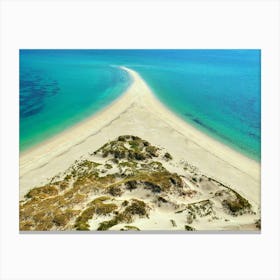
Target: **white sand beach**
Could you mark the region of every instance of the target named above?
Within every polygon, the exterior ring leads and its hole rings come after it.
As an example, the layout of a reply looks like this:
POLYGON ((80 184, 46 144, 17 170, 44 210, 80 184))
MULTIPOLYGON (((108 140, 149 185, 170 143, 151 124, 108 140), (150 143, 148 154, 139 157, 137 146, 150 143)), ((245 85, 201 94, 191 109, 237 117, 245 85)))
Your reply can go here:
MULTIPOLYGON (((177 162, 184 161, 199 168, 203 173, 226 184, 247 198, 256 208, 260 207, 260 163, 250 159, 201 132, 178 117, 162 104, 154 95, 149 87, 137 72, 127 68, 121 67, 131 75, 133 82, 124 94, 109 106, 93 116, 52 138, 25 152, 20 154, 20 200, 32 188, 45 184, 54 175, 65 170, 76 160, 96 150, 109 140, 113 140, 120 135, 135 135, 147 140, 151 143, 167 150, 177 162)), ((174 172, 176 172, 176 166, 173 166, 174 172)))

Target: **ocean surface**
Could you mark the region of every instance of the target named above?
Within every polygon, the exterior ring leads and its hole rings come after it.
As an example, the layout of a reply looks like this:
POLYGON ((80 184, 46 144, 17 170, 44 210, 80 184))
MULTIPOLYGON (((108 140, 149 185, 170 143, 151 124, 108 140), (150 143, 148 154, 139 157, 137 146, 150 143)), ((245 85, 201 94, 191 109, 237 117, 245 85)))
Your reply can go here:
POLYGON ((20 50, 20 151, 25 150, 68 128, 105 107, 111 103, 127 89, 131 82, 129 75, 116 66, 122 65, 137 71, 152 89, 157 98, 182 119, 211 136, 240 152, 256 160, 260 160, 261 154, 261 50, 20 50))

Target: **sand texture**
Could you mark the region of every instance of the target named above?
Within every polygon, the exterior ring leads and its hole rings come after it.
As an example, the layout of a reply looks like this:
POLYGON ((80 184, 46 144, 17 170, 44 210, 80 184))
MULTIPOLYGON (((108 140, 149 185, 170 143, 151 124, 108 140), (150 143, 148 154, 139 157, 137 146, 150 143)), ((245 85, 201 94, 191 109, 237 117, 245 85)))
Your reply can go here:
MULTIPOLYGON (((22 230, 70 230, 75 229, 86 230, 184 230, 188 229, 203 230, 256 230, 255 222, 260 219, 260 164, 244 156, 192 127, 178 117, 159 102, 143 79, 133 70, 123 67, 123 71, 128 71, 134 80, 125 93, 111 105, 88 119, 20 155, 20 196, 22 211, 22 230), (75 206, 75 200, 64 209, 68 214, 62 211, 59 215, 70 217, 62 223, 48 220, 49 227, 36 227, 33 220, 25 220, 27 205, 37 215, 52 204, 47 204, 47 199, 64 196, 74 186, 81 196, 75 206), (31 188, 49 186, 51 193, 41 191, 30 193, 31 188), (98 212, 96 202, 100 207, 107 203, 109 210, 98 212), (125 154, 115 154, 114 145, 121 149, 125 149, 125 154), (99 150, 107 143, 109 151, 99 150), (45 206, 38 204, 38 200, 45 200, 45 206), (118 140, 120 136, 131 135, 126 139, 118 140), (87 172, 94 172, 94 178, 88 176, 87 172), (65 187, 61 186, 69 174, 65 187), (145 146, 146 142, 157 151, 145 146), (81 221, 77 227, 77 216, 81 221), (117 187, 116 193, 110 188, 117 187), (100 188, 90 188, 91 184, 100 188), (85 190, 79 189, 85 184, 85 190), (83 169, 85 162, 88 169, 83 169), (79 179, 82 184, 75 183, 79 179), (94 205, 94 209, 86 210, 94 205), (82 218, 87 214, 87 220, 82 218), (160 179, 155 178, 156 173, 160 179), (23 197, 29 193, 28 198, 23 197), (124 214, 119 218, 118 214, 124 214), (171 157, 166 156, 167 152, 171 157)), ((64 202, 48 200, 55 205, 64 202)))

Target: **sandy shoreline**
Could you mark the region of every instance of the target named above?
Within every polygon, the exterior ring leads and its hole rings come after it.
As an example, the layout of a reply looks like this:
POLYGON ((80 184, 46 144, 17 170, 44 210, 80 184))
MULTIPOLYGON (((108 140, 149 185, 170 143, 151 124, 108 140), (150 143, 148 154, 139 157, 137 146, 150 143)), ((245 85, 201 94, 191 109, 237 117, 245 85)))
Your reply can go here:
POLYGON ((206 135, 186 123, 171 112, 157 100, 145 82, 135 71, 122 67, 131 75, 133 82, 124 94, 112 104, 97 114, 36 147, 25 152, 20 155, 20 199, 31 188, 46 183, 48 179, 67 168, 77 159, 97 149, 108 141, 113 139, 120 135, 131 134, 136 135, 168 150, 177 161, 184 160, 197 167, 206 174, 226 183, 252 201, 258 207, 260 203, 260 164, 248 158, 206 135))
POLYGON ((20 154, 20 176, 22 177, 25 173, 37 168, 49 162, 53 158, 62 154, 73 146, 78 144, 99 131, 103 127, 107 125, 117 117, 130 106, 134 99, 134 87, 130 86, 125 93, 111 104, 106 107, 92 116, 76 124, 70 128, 31 148, 21 153, 20 154))

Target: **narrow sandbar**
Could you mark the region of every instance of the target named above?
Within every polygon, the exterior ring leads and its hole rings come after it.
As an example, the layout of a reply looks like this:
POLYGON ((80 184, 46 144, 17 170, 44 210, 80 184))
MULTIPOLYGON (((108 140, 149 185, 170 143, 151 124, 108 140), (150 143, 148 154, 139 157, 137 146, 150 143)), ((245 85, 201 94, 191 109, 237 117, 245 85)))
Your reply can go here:
POLYGON ((25 152, 20 155, 20 199, 31 188, 44 184, 53 176, 69 167, 74 161, 94 151, 108 141, 114 139, 120 135, 131 134, 141 137, 169 151, 177 161, 183 160, 198 167, 202 172, 227 184, 251 200, 258 207, 260 203, 260 163, 248 158, 196 129, 179 118, 161 103, 138 73, 125 67, 121 67, 131 75, 132 83, 123 95, 105 109, 91 117, 56 136, 25 152))

